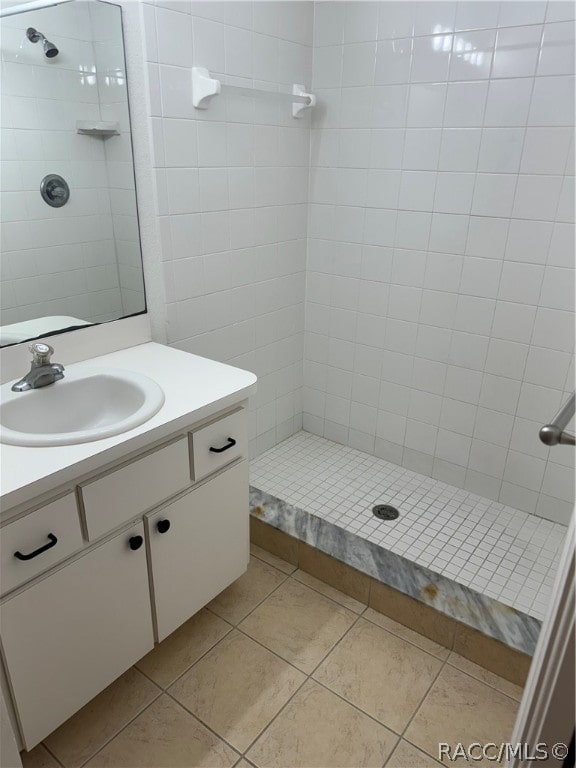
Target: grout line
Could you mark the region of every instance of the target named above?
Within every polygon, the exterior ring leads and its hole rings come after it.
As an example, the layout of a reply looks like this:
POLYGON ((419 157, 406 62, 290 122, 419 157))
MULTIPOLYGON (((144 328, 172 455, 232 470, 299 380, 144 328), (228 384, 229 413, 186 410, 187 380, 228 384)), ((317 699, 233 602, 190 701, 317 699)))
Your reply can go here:
POLYGON ((353 622, 344 633, 336 642, 326 653, 322 658, 316 665, 309 674, 310 678, 315 680, 315 682, 319 682, 313 676, 327 659, 340 645, 344 639, 360 620, 361 616, 356 616, 353 622))
POLYGON ((402 732, 402 738, 404 738, 405 733, 406 733, 419 712, 423 706, 430 692, 436 683, 443 671, 447 663, 446 659, 441 665, 438 671, 434 677, 431 683, 423 697, 406 724, 402 732))
MULTIPOLYGON (((234 624, 218 615, 207 605, 203 607, 212 614, 212 615, 225 622, 229 627, 225 634, 220 638, 209 648, 203 653, 188 667, 164 688, 163 688, 145 673, 137 667, 138 671, 158 687, 159 687, 161 691, 166 693, 170 687, 174 685, 195 666, 209 654, 213 650, 227 637, 235 630, 241 632, 247 637, 251 637, 239 629, 239 624, 234 624)), ((240 620, 241 622, 262 604, 272 594, 290 577, 288 575, 284 580, 262 600, 243 618, 240 620)), ((253 640, 255 638, 249 638, 253 640)), ((265 648, 267 646, 261 646, 265 648)))
POLYGON ((62 766, 62 768, 66 768, 64 764, 60 761, 56 755, 52 752, 44 741, 42 741, 41 744, 48 753, 56 762, 59 766, 62 766))
POLYGON ((272 725, 293 700, 295 696, 299 693, 309 680, 309 678, 304 672, 305 677, 303 681, 279 710, 269 723, 268 722, 250 743, 243 753, 245 758, 247 754, 257 742, 272 725))
POLYGON ((295 582, 312 590, 323 597, 325 597, 356 616, 360 617, 369 606, 364 602, 344 593, 341 589, 330 584, 300 568, 292 574, 290 576, 295 582), (321 582, 323 584, 328 588, 336 591, 343 595, 344 597, 355 601, 363 606, 362 611, 358 612, 349 607, 335 598, 323 592, 318 588, 295 577, 295 573, 299 570, 302 573, 321 582))
POLYGON ((400 733, 392 728, 393 727, 377 719, 375 716, 364 710, 358 705, 351 701, 341 694, 331 688, 327 685, 319 681, 314 678, 310 678, 310 680, 330 693, 343 702, 374 722, 379 726, 384 728, 398 738, 394 748, 397 746, 398 742, 402 737, 400 733))
MULTIPOLYGON (((392 630, 384 627, 366 616, 364 612, 360 617, 371 624, 378 627, 394 637, 407 643, 437 660, 443 662, 448 662, 449 655, 445 660, 418 645, 410 639, 397 634, 392 630)), ((407 629, 432 643, 434 643, 446 651, 450 654, 453 650, 435 641, 423 634, 405 625, 403 625, 385 614, 380 614, 384 617, 399 624, 407 629)), ((371 609, 377 613, 381 613, 368 605, 366 610, 371 609)))
POLYGON ((158 685, 154 683, 155 687, 158 688, 158 692, 150 702, 132 717, 110 738, 85 760, 80 764, 79 768, 85 765, 97 755, 116 738, 133 722, 146 711, 162 696, 164 692, 158 685))
MULTIPOLYGON (((278 652, 273 650, 241 628, 237 627, 238 631, 254 642, 256 643, 266 650, 272 653, 284 662, 287 663, 303 674, 307 677, 311 676, 325 659, 339 643, 342 638, 337 641, 335 645, 330 648, 313 670, 309 673, 296 666, 294 662, 290 661, 284 657, 278 652)), ((335 601, 328 598, 326 598, 342 609, 343 608, 354 616, 355 619, 351 626, 345 631, 345 635, 350 630, 361 616, 356 614, 335 601)), ((306 587, 308 586, 294 580, 301 586, 306 587)), ((326 596, 316 592, 325 598, 326 596)))
MULTIPOLYGON (((285 710, 292 700, 302 689, 307 683, 311 681, 318 684, 318 682, 311 677, 313 673, 334 649, 343 638, 340 639, 327 653, 322 659, 317 666, 310 674, 299 670, 305 677, 302 683, 277 713, 275 716, 252 742, 249 747, 245 751, 244 755, 250 750, 263 734, 267 731, 280 715, 285 710)), ((344 634, 343 637, 345 636, 356 622, 359 617, 357 618, 344 634)), ((286 658, 282 660, 286 662, 286 658)), ((271 650, 268 647, 267 650, 271 650)))
MULTIPOLYGON (((242 630, 237 626, 232 626, 230 631, 191 665, 187 670, 169 685, 170 688, 177 682, 211 652, 215 650, 222 641, 235 631, 274 656, 283 663, 287 664, 304 677, 303 681, 289 698, 287 704, 307 680, 309 676, 303 671, 258 640, 252 637, 242 630)), ((171 694, 168 689, 162 689, 162 693, 167 695, 215 734, 220 739, 225 741, 232 748, 238 753, 239 749, 226 741, 225 737, 221 736, 208 725, 195 713, 190 710, 180 701, 171 694)), ((262 730, 255 738, 251 745, 258 739, 262 732, 262 730)))
POLYGON ((438 761, 437 756, 431 754, 427 752, 422 747, 415 744, 408 739, 404 736, 401 738, 408 743, 408 744, 417 749, 421 752, 428 757, 431 757, 438 765, 442 765, 442 763, 438 761))
POLYGON ((239 768, 240 764, 244 761, 250 766, 254 768, 258 768, 255 763, 254 763, 246 758, 245 754, 243 754, 233 768, 239 768))
POLYGON ((295 565, 275 554, 266 550, 253 542, 250 542, 252 546, 259 547, 262 551, 266 552, 273 557, 277 558, 292 568, 294 570, 287 574, 279 568, 277 568, 269 562, 261 557, 256 553, 250 552, 251 556, 272 567, 289 577, 293 575, 299 568, 297 565, 295 565))
MULTIPOLYGON (((496 686, 470 673, 463 670, 452 662, 450 656, 445 660, 445 664, 458 671, 472 678, 478 682, 494 690, 500 694, 519 704, 520 704, 520 700, 516 699, 503 691, 496 686)), ((515 685, 523 691, 525 686, 520 686, 504 678, 500 678, 511 685, 515 685)), ((489 670, 484 670, 497 677, 501 677, 495 673, 493 673, 489 670)), ((449 653, 453 653, 460 656, 456 651, 452 651, 449 653)), ((475 663, 468 659, 465 660, 475 663)), ((486 668, 480 666, 482 669, 486 668)))
MULTIPOLYGON (((401 739, 404 732, 407 728, 409 724, 399 733, 390 726, 382 722, 372 715, 364 710, 358 705, 354 703, 313 676, 319 668, 337 648, 363 616, 358 616, 356 620, 335 645, 309 675, 309 679, 322 687, 364 715, 368 717, 379 725, 384 727, 395 735, 401 739)), ((434 656, 435 660, 440 662, 440 666, 429 687, 423 697, 414 714, 420 707, 447 662, 441 660, 434 656)), ((403 638, 394 637, 403 641, 403 638)))
POLYGON ((190 710, 180 701, 175 698, 172 694, 167 691, 164 691, 164 695, 171 699, 178 707, 182 709, 192 717, 206 729, 216 737, 219 741, 223 742, 239 756, 239 759, 242 755, 242 752, 231 744, 226 738, 219 734, 196 714, 195 714, 190 710))
MULTIPOLYGON (((340 698, 353 706, 381 725, 383 725, 401 738, 403 733, 405 732, 414 716, 422 704, 446 664, 446 660, 442 660, 435 657, 431 657, 440 662, 440 666, 438 670, 434 675, 429 687, 423 696, 413 715, 403 730, 399 733, 390 726, 383 723, 374 716, 366 712, 357 705, 354 704, 343 696, 339 694, 328 686, 319 681, 315 678, 311 678, 316 682, 329 690, 340 698)), ((327 657, 322 661, 311 674, 311 677, 317 670, 320 665, 325 661, 327 657)), ((336 648, 345 637, 344 635, 332 650, 336 648)), ((388 632, 390 634, 397 639, 404 640, 403 638, 399 638, 392 633, 388 632)), ((353 624, 345 634, 347 635, 354 626, 353 624)), ((384 631, 387 632, 384 628, 378 627, 384 631)), ((419 648, 422 652, 427 653, 421 649, 419 648)), ((333 651, 326 655, 329 656, 333 651)), ((404 641, 406 642, 410 645, 409 641, 404 641)), ((431 653, 426 655, 432 656, 431 653)), ((361 615, 358 620, 362 618, 361 615)))
MULTIPOLYGON (((218 639, 213 645, 200 655, 197 659, 172 681, 165 687, 164 687, 150 677, 147 673, 143 671, 135 664, 136 669, 164 692, 165 692, 185 675, 193 667, 206 656, 223 640, 236 628, 228 622, 225 622, 229 627, 223 636, 218 639)), ((160 647, 160 644, 154 647, 156 648, 160 647)))
MULTIPOLYGON (((252 608, 248 612, 245 616, 244 616, 235 624, 227 619, 223 619, 236 628, 247 618, 273 594, 281 587, 289 577, 291 576, 280 571, 268 563, 264 563, 279 573, 283 578, 281 582, 275 587, 261 600, 252 608)), ((204 607, 219 618, 224 618, 216 613, 214 609, 210 608, 209 604, 204 607)))
MULTIPOLYGON (((290 702, 308 681, 312 681, 318 684, 322 685, 315 680, 312 676, 316 670, 325 660, 339 644, 361 617, 356 615, 355 620, 336 643, 326 653, 310 673, 305 672, 278 654, 273 651, 262 643, 241 630, 240 631, 252 640, 260 645, 267 650, 271 652, 283 661, 298 670, 305 678, 302 683, 266 727, 259 734, 245 751, 245 753, 249 751, 255 743, 265 732, 279 716, 283 710, 287 707, 290 702)), ((341 608, 344 607, 340 604, 332 601, 341 608)))

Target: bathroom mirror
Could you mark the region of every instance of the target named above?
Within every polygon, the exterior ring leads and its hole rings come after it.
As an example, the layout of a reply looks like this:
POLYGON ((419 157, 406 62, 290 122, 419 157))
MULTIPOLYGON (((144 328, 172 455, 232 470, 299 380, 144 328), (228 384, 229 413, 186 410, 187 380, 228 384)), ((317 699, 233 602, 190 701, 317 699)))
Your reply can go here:
POLYGON ((22 342, 29 339, 146 312, 130 125, 121 8, 99 0, 73 0, 29 11, 24 4, 10 10, 2 3, 1 34, 1 137, 0 276, 1 280, 0 347, 22 342))

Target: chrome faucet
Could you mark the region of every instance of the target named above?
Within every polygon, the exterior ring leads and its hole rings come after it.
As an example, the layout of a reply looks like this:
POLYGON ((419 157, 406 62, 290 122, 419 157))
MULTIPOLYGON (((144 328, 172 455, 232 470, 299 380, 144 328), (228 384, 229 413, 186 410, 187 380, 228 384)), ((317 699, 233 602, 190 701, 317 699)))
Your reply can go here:
POLYGON ((43 387, 52 384, 60 379, 64 378, 64 368, 61 364, 49 362, 54 351, 53 347, 41 342, 35 342, 29 345, 29 349, 32 354, 31 370, 20 380, 11 387, 11 391, 20 392, 43 387))

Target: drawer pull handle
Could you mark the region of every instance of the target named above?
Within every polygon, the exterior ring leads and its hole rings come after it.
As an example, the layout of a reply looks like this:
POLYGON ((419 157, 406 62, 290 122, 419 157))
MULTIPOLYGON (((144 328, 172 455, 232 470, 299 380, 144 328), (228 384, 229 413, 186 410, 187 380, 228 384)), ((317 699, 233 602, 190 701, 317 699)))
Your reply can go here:
POLYGON ((221 448, 210 447, 210 452, 219 453, 221 453, 231 448, 236 445, 236 440, 232 439, 234 438, 229 437, 227 440, 227 444, 221 448))
POLYGON ((170 521, 166 519, 163 519, 158 521, 156 526, 159 533, 163 534, 165 533, 170 529, 171 525, 170 521))
POLYGON ((143 537, 139 535, 134 536, 130 537, 129 541, 129 545, 130 549, 134 551, 139 549, 142 546, 143 542, 143 537))
POLYGON ((44 552, 54 547, 58 541, 57 537, 53 533, 49 533, 47 537, 49 541, 47 544, 28 554, 24 554, 19 551, 14 552, 14 556, 18 559, 24 561, 30 560, 38 556, 44 552))

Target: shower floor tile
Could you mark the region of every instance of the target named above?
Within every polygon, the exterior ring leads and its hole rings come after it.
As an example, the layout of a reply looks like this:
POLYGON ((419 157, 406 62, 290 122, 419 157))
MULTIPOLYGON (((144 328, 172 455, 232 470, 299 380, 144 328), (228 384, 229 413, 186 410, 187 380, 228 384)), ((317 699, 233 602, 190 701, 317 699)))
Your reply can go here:
POLYGON ((475 590, 539 619, 543 619, 549 602, 560 551, 567 531, 567 527, 512 508, 393 464, 377 457, 305 432, 300 432, 251 461, 251 483, 259 489, 475 590), (401 516, 395 521, 380 521, 372 515, 374 504, 391 504, 399 510, 401 516))

